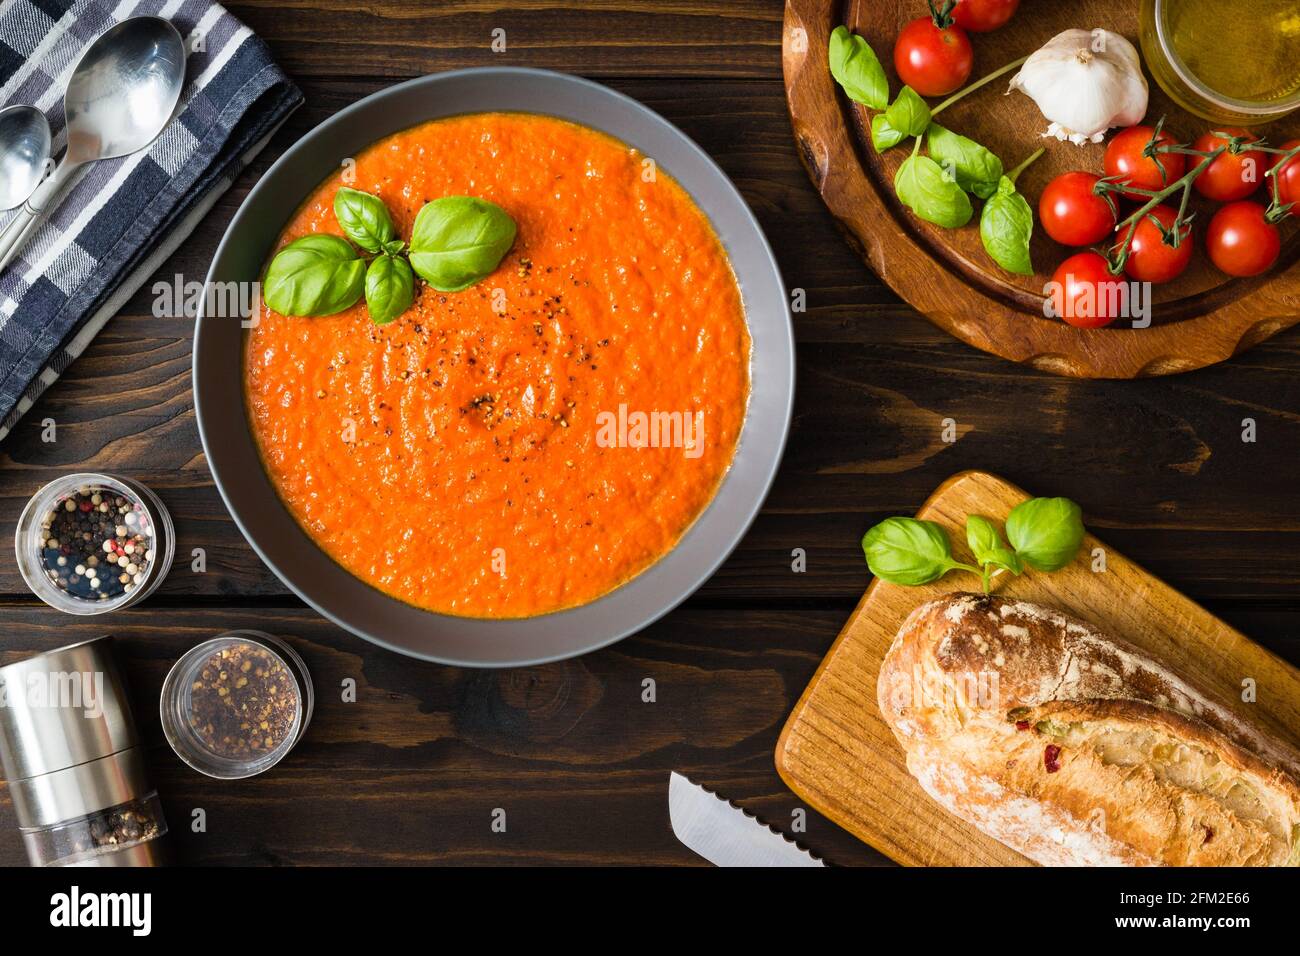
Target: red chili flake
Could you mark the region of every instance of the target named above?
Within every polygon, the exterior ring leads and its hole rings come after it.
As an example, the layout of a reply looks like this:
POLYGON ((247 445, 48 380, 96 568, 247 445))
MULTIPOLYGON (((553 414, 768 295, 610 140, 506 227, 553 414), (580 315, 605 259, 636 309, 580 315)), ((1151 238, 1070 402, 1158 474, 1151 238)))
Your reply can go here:
POLYGON ((1017 731, 1025 731, 1030 729, 1031 725, 1028 720, 1020 720, 1015 723, 1017 731))
POLYGON ((1203 845, 1207 844, 1215 837, 1215 831, 1212 827, 1202 824, 1205 831, 1205 835, 1203 841, 1203 845))
POLYGON ((1052 773, 1056 772, 1061 768, 1058 759, 1062 748, 1056 745, 1050 744, 1046 746, 1044 754, 1044 761, 1047 772, 1052 773))

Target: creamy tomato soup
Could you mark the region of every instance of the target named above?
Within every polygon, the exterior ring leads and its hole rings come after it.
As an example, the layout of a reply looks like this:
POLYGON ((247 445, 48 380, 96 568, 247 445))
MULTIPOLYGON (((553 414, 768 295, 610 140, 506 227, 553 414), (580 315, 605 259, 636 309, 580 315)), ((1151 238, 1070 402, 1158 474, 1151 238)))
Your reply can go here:
MULTIPOLYGON (((364 302, 331 317, 286 317, 264 306, 247 336, 244 372, 247 413, 267 471, 282 500, 310 537, 346 570, 395 598, 432 611, 491 618, 535 615, 590 602, 638 574, 670 550, 712 498, 733 457, 747 406, 750 346, 739 289, 723 249, 705 217, 681 187, 640 153, 600 133, 553 118, 515 114, 476 114, 433 122, 385 138, 359 155, 349 185, 383 198, 403 240, 425 202, 449 195, 477 196, 502 206, 518 225, 514 246, 494 273, 465 291, 444 294, 417 280, 415 304, 389 325, 372 324, 364 302)), ((283 232, 281 245, 312 233, 342 234, 331 207, 340 175, 319 186, 283 232)))

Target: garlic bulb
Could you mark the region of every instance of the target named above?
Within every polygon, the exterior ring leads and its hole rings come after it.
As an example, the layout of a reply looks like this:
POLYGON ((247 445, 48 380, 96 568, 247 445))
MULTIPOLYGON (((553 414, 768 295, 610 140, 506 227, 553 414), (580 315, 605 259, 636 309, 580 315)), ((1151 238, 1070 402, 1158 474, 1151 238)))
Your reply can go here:
POLYGON ((1017 88, 1032 98, 1050 124, 1045 134, 1080 145, 1086 142, 1100 142, 1109 127, 1136 125, 1147 112, 1148 90, 1137 51, 1126 38, 1104 29, 1071 29, 1058 34, 1030 56, 1010 83, 1009 90, 1017 88))

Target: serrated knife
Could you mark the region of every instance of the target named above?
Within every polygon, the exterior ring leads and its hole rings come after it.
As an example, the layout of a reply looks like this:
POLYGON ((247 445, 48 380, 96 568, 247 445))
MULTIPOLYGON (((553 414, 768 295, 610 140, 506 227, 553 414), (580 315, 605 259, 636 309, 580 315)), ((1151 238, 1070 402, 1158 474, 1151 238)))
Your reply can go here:
POLYGON ((700 856, 721 867, 825 867, 824 863, 755 818, 677 773, 671 772, 669 788, 669 806, 671 827, 680 842, 700 856))

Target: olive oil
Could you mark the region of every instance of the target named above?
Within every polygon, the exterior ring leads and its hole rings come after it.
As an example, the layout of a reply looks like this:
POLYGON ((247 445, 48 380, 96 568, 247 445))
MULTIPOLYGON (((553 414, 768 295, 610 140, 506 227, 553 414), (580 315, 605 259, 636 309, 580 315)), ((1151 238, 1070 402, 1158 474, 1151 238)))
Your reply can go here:
POLYGON ((1178 104, 1211 120, 1249 124, 1270 121, 1300 106, 1300 4, 1284 0, 1143 0, 1141 15, 1141 42, 1146 63, 1157 81, 1178 104))

